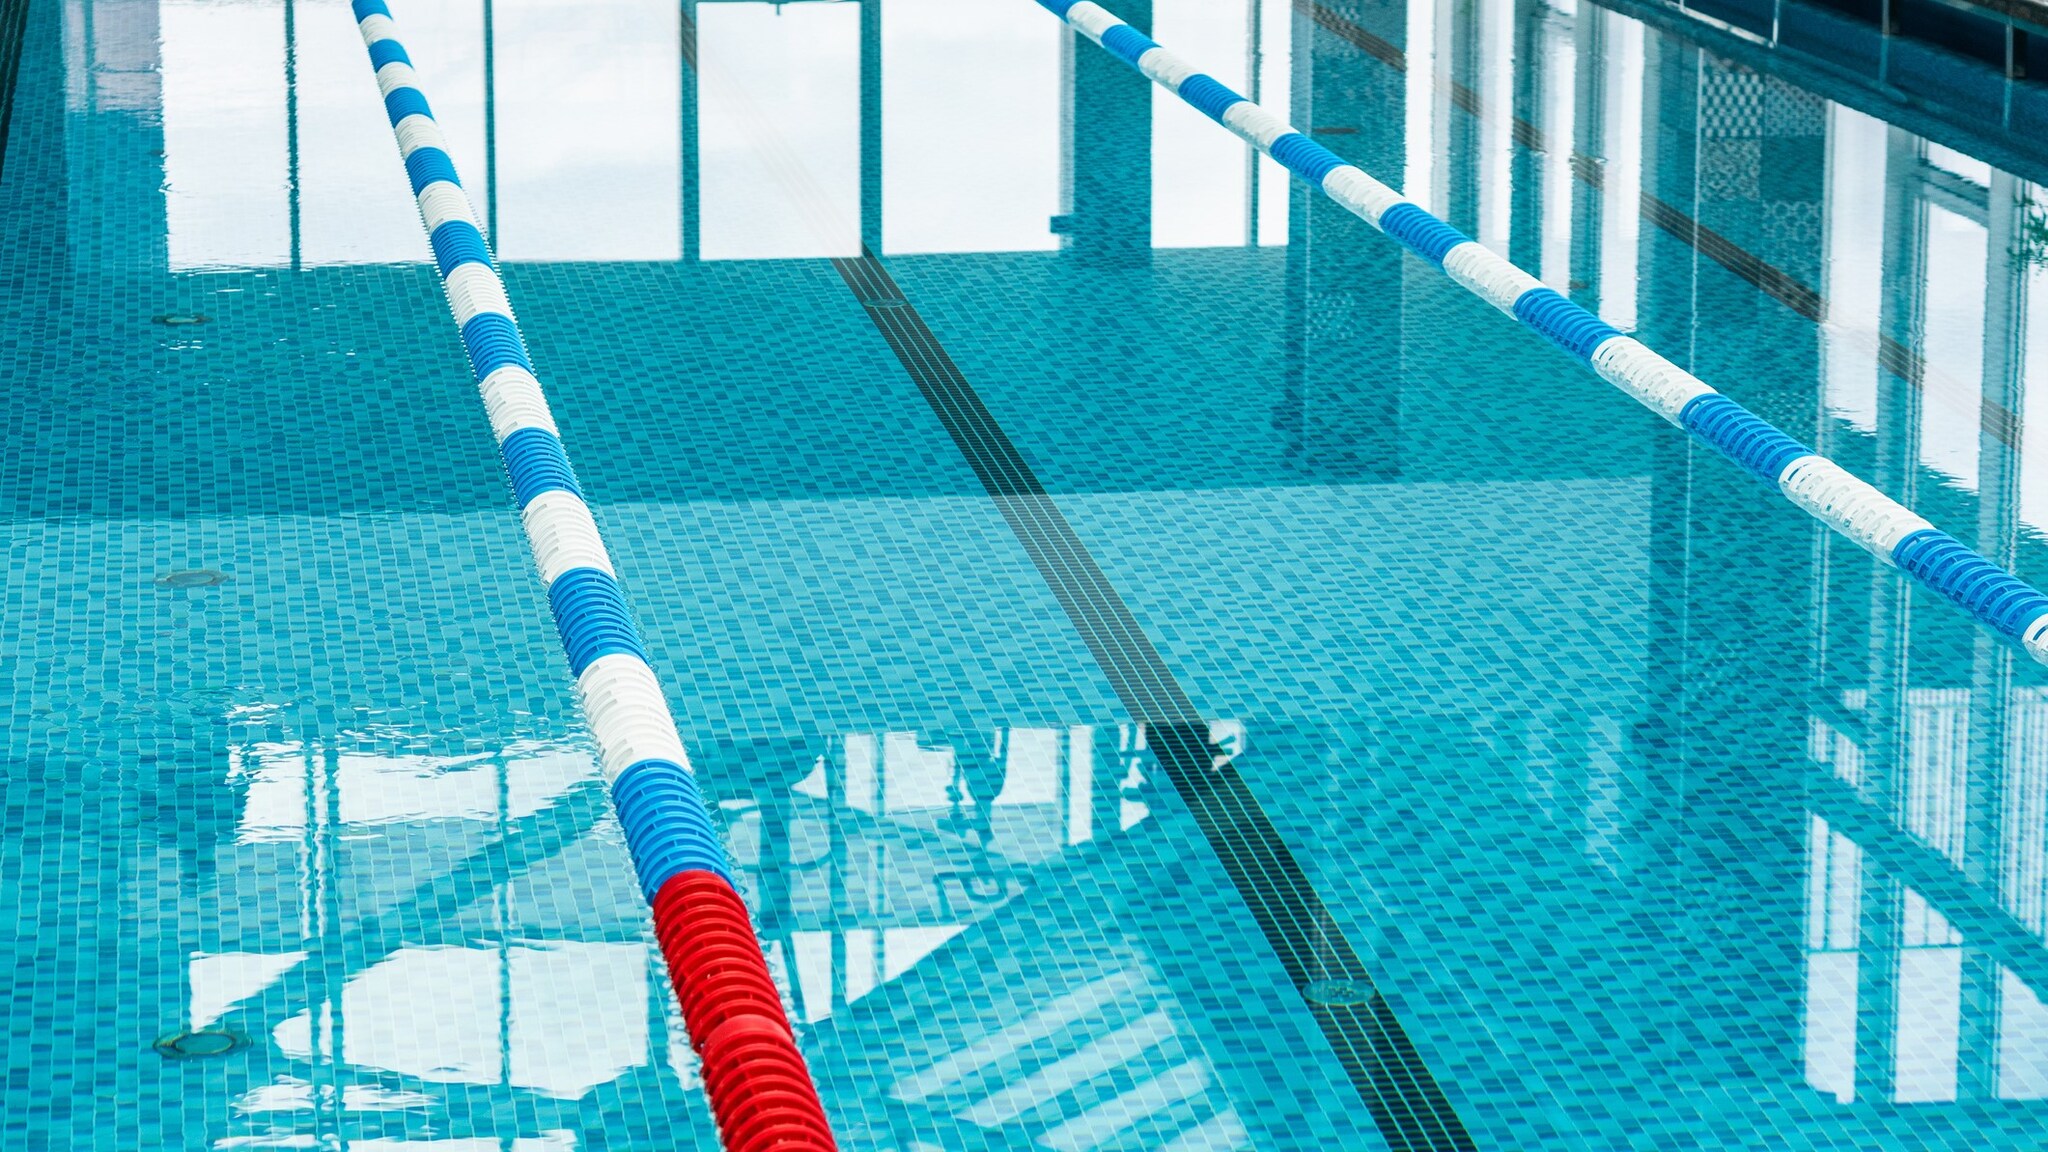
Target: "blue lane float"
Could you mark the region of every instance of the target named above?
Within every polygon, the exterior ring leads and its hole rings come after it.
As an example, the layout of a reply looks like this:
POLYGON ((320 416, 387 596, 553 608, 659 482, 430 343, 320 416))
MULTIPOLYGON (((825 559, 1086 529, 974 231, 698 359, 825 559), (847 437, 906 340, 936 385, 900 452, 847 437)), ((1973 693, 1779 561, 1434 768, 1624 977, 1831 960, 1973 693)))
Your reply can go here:
POLYGON ((544 396, 491 254, 384 0, 353 0, 352 5, 461 339, 500 450, 534 557, 644 894, 649 901, 686 1022, 697 1045, 722 1136, 730 1149, 831 1152, 835 1145, 807 1069, 798 1050, 674 722, 544 396))
POLYGON ((1769 484, 1809 514, 2025 649, 2036 660, 2048 664, 2048 597, 1895 501, 1810 449, 1646 346, 1617 330, 1257 105, 1209 77, 1090 0, 1036 0, 1065 23, 1209 117, 1489 303, 1581 361, 1646 407, 1695 436, 1769 484))

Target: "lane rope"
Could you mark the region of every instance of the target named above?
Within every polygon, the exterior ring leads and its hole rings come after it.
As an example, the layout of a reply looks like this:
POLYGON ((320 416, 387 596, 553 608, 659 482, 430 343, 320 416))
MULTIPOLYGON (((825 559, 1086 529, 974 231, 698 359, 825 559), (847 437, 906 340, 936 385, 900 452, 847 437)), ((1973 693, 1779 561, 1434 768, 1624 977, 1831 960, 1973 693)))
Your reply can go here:
POLYGON ((463 345, 503 460, 581 702, 667 965, 724 1145, 732 1152, 829 1152, 837 1147, 718 837, 674 722, 539 383, 489 248, 384 0, 351 1, 463 345))
POLYGON ((1619 331, 1275 116, 1175 55, 1091 0, 1036 0, 1066 24, 1233 133, 1487 302, 1583 362, 1644 406, 1708 444, 1828 526, 2020 646, 2036 660, 2048 664, 2048 596, 2014 575, 1633 338, 1619 331))

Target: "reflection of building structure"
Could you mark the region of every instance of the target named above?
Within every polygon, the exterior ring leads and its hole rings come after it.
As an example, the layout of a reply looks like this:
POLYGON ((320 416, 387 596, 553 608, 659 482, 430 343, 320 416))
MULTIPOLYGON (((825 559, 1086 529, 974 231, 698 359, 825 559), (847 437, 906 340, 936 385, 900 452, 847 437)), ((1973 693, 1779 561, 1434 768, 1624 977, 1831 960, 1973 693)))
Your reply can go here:
MULTIPOLYGON (((1847 1102, 2037 1101, 2048 1091, 2048 946, 2040 919, 2043 827, 2035 689, 2007 651, 1949 612, 1918 612, 1895 579, 1842 542, 1758 513, 1755 496, 1673 437, 1652 441, 1650 717, 1621 740, 1605 716, 1497 717, 1490 737, 1519 764, 1527 796, 1602 868, 1655 888, 1653 862, 1672 852, 1692 860, 1685 887, 1657 897, 1718 926, 1706 953, 1728 983, 1748 988, 1741 1027, 1714 1030, 1715 1056, 1847 1102), (1787 602, 1781 582, 1750 557, 1815 555, 1814 599, 1787 602), (1819 702, 1802 716, 1773 689, 1805 668, 1817 639, 1819 702), (1799 748, 1824 767, 1802 770, 1799 748)), ((1693 369, 1949 524, 1976 525, 1986 553, 2027 572, 2039 540, 2028 494, 2048 463, 2025 419, 2027 383, 2048 379, 2048 283, 2021 235, 2043 199, 2027 182, 1800 89, 1711 56, 1589 4, 1405 5, 1405 27, 1373 4, 1311 4, 1330 50, 1402 61, 1409 192, 1654 345, 1690 355, 1693 369), (1491 89, 1511 59, 1518 86, 1509 97, 1491 89)), ((1430 291, 1411 282, 1406 308, 1430 291)))
MULTIPOLYGON (((241 797, 231 845, 222 847, 207 900, 229 911, 185 965, 190 1028, 230 1028, 271 1049, 264 1078, 233 1095, 223 1147, 298 1147, 306 1135, 347 1145, 439 1135, 504 1137, 523 1148, 575 1147, 593 1106, 624 1092, 664 1106, 674 1124, 699 1124, 689 1060, 590 759, 581 749, 522 740, 493 755, 443 755, 380 746, 368 735, 313 745, 265 738, 229 746, 225 785, 241 797), (566 906, 561 893, 595 883, 600 890, 566 906)), ((818 755, 802 741, 757 741, 702 749, 699 764, 726 814, 726 836, 795 1020, 819 1028, 897 982, 954 939, 1040 885, 1039 873, 1146 820, 1150 764, 1142 728, 1012 728, 954 746, 928 746, 913 732, 845 735, 818 755)), ((1093 1124, 1104 1140, 1154 1114, 1153 1137, 1172 1118, 1244 1132, 1225 1102, 1187 1110, 1220 1091, 1185 1023, 1176 1031, 1155 1011, 1020 1083, 990 1084, 959 1120, 999 1130, 1069 1089, 1123 1083, 1093 1117, 1064 1121, 1071 1134, 1093 1124), (1147 1073, 1165 1043, 1180 1057, 1147 1073)), ((861 1044, 920 1054, 899 1031, 915 1031, 930 1007, 892 993, 897 1033, 863 1019, 861 1044)), ((1213 733, 1226 753, 1243 750, 1243 726, 1223 724, 1213 733)), ((1050 1024, 1013 1048, 1055 1039, 1050 1024)), ((944 1095, 971 1068, 918 1096, 944 1095)))
MULTIPOLYGON (((1839 542, 1759 514, 1760 499, 1660 428, 1615 427, 1617 449, 1514 434, 1515 460, 1480 457, 1531 506, 1585 498, 1538 482, 1589 477, 1650 506, 1649 719, 1567 703, 1498 731, 1534 813, 1568 830, 1573 860, 1727 927, 1706 955, 1758 990, 1723 1032, 1729 1062, 1838 1102, 2016 1102, 2048 1096, 2042 941, 2048 938, 2048 701, 2026 671, 1949 612, 1926 613, 1839 542), (1758 556, 1816 556, 1815 598, 1788 604, 1758 556), (1818 636, 1815 699, 1788 701, 1779 686, 1802 677, 1818 636), (1689 890, 1659 871, 1666 859, 1690 861, 1689 890)), ((2027 385, 2048 379, 2048 291, 2025 237, 2043 199, 2015 176, 1672 42, 1588 3, 1332 3, 1297 7, 1259 0, 1244 15, 1261 36, 1243 79, 1340 148, 1661 348, 1698 348, 1703 376, 1740 379, 1744 399, 1977 536, 1986 553, 2026 568, 2048 516, 2048 445, 2025 423, 2027 385)), ((687 49, 672 6, 619 3, 597 46, 652 98, 603 138, 574 137, 523 81, 561 24, 481 0, 408 15, 408 30, 510 259, 634 260, 632 292, 667 292, 654 261, 836 253, 864 239, 892 252, 1043 251, 1046 262, 1203 244, 1180 267, 1283 271, 1268 338, 1286 375, 1251 379, 1243 395, 1272 406, 1287 468, 1227 471, 1227 484, 1414 480, 1427 460, 1402 448, 1471 431, 1469 395, 1527 396, 1526 360, 1490 379, 1436 378, 1450 291, 1324 201, 1282 194, 1271 170, 1097 51, 1063 59, 1055 25, 1028 4, 994 4, 941 55, 913 37, 945 3, 697 4, 687 49), (571 225, 556 211, 566 171, 597 167, 603 199, 571 225), (1151 127, 1145 166, 1113 147, 1151 127)), ((704 1129, 632 892, 588 898, 584 877, 627 877, 598 795, 573 747, 432 755, 385 741, 268 733, 208 748, 209 799, 159 819, 138 865, 93 879, 165 931, 126 954, 179 992, 167 1018, 240 1027, 268 1041, 252 1080, 184 1123, 193 1139, 501 1141, 536 1152, 624 1115, 704 1129), (228 919, 179 936, 216 904, 228 919)), ((1284 1143, 1235 1106, 1252 1042, 1202 1013, 1201 965, 1130 942, 1182 930, 1171 893, 1140 891, 1149 920, 1094 894, 1133 859, 1155 866, 1139 732, 1101 725, 711 745, 701 757, 795 1016, 819 1045, 903 1053, 876 1100, 894 1139, 945 1131, 1039 1141, 1284 1143), (973 996, 1074 957, 1043 997, 973 996), (918 1007, 959 999, 972 1011, 934 1022, 918 1007), (1087 1096, 1077 1128, 1051 1102, 1087 1096)), ((297 286, 343 283, 333 265, 425 257, 337 0, 248 5, 73 0, 35 48, 71 60, 70 113, 37 126, 69 147, 28 159, 84 204, 76 250, 120 269, 297 268, 297 286), (269 73, 227 66, 269 54, 292 63, 269 73)), ((1215 4, 1154 0, 1159 35, 1207 61, 1215 4)), ((152 814, 195 791, 169 757, 122 796, 152 814)), ((109 1036, 149 1032, 164 1005, 111 1004, 109 1036)), ((1461 524, 1506 496, 1434 497, 1461 524)), ((50 939, 115 955, 113 937, 64 926, 50 939)), ((1104 258, 1104 283, 1148 261, 1104 258)), ((477 505, 499 499, 483 467, 477 505)))
MULTIPOLYGON (((1831 540, 1818 550, 1821 639, 1814 757, 1834 774, 1812 824, 1808 946, 1815 951, 1806 1015, 1809 1078, 1846 1100, 1866 1095, 1905 1101, 2031 1099, 2048 1097, 2048 928, 2028 913, 2041 903, 2041 814, 2035 689, 2008 650, 1942 614, 1923 612, 1883 574, 1869 574, 1831 540), (1840 825, 1848 804, 1850 820, 1900 831, 1873 845, 1840 825), (1968 675, 1940 671, 1930 652, 1964 646, 1968 675)), ((2017 240, 2036 195, 2025 185, 1961 155, 1835 106, 1828 120, 1827 323, 1822 332, 1822 426, 1835 451, 1874 453, 1874 467, 1962 524, 1974 505, 1978 547, 2007 565, 2026 563, 2022 540, 2038 513, 2028 495, 2048 465, 2026 410, 2027 385, 2048 369, 2048 330, 2039 319, 2045 284, 2017 240)))

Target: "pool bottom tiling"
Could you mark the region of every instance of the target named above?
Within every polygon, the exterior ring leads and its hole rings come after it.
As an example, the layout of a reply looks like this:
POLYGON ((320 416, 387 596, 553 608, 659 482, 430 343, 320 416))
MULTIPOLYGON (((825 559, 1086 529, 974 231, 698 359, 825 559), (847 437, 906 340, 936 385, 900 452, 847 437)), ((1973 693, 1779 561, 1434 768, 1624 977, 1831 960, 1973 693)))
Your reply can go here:
MULTIPOLYGON (((2048 1150, 2048 670, 1284 171, 1029 0, 387 0, 518 324, 839 1148, 893 1150, 2048 1150)), ((353 11, 341 0, 0 0, 0 374, 15 400, 0 431, 1 921, 7 966, 0 1138, 23 1149, 714 1150, 722 1137, 560 634, 495 437, 445 294, 353 11)), ((1106 8, 2032 584, 2048 582, 2048 456, 2025 399, 2048 375, 2048 158, 2021 129, 2038 89, 1921 44, 1898 58, 1946 79, 1950 102, 1824 70, 1672 6, 1628 0, 1126 0, 1106 8), (2009 97, 2000 121, 1970 102, 1989 74, 2009 97)))

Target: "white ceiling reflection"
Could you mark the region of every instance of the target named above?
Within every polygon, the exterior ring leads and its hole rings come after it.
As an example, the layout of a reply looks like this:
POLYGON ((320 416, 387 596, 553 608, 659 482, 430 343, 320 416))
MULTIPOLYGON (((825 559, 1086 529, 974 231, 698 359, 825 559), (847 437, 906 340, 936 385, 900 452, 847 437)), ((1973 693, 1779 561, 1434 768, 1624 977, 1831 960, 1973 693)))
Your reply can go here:
MULTIPOLYGON (((1152 93, 1152 244, 1158 248, 1233 246, 1246 243, 1249 223, 1249 147, 1170 92, 1155 86, 1152 93)), ((1156 0, 1152 35, 1188 60, 1203 61, 1205 71, 1230 89, 1249 95, 1246 33, 1248 10, 1243 0, 1221 3, 1212 0, 1156 0)))
MULTIPOLYGON (((328 1104, 327 1097, 310 1082, 291 1077, 281 1077, 278 1081, 252 1089, 237 1099, 234 1107, 242 1113, 282 1113, 312 1111, 328 1104)), ((343 1085, 341 1104, 344 1111, 400 1111, 435 1107, 440 1102, 428 1094, 367 1085, 343 1085)))
MULTIPOLYGON (((354 1152, 574 1152, 576 1135, 564 1129, 554 1129, 539 1136, 519 1136, 510 1140, 488 1140, 484 1138, 456 1138, 452 1140, 348 1140, 347 1146, 354 1152)), ((228 1136, 212 1143, 217 1150, 255 1150, 259 1148, 324 1148, 329 1141, 310 1134, 299 1136, 228 1136)))
MULTIPOLYGON (((367 63, 348 0, 307 0, 296 5, 296 58, 301 259, 305 263, 424 262, 431 256, 375 83, 368 76, 367 63)), ((407 6, 403 37, 431 100, 451 156, 473 200, 486 203, 488 174, 483 127, 482 0, 441 0, 436 4, 407 6)))
MULTIPOLYGON (((860 4, 729 2, 696 7, 697 67, 684 64, 677 7, 651 0, 498 0, 487 35, 482 0, 453 0, 406 13, 404 38, 471 199, 509 261, 676 260, 682 255, 686 217, 683 152, 695 132, 697 248, 704 259, 847 256, 859 252, 862 209, 860 4), (603 69, 563 67, 562 60, 605 60, 603 69)), ((346 0, 301 0, 288 36, 283 0, 164 0, 160 43, 170 264, 177 270, 427 261, 429 254, 346 0)), ((1052 222, 1063 208, 1062 29, 1034 9, 1000 0, 896 0, 880 12, 880 137, 881 244, 890 253, 1055 250, 1052 222)), ((1286 242, 1288 175, 1166 93, 1157 94, 1152 166, 1155 245, 1170 247, 1286 242)), ((1264 4, 1254 38, 1249 1, 1160 0, 1160 33, 1219 67, 1218 77, 1280 109, 1289 102, 1292 16, 1283 5, 1264 4)))
POLYGON ((552 1130, 535 1137, 513 1138, 509 1140, 485 1138, 463 1138, 408 1140, 396 1139, 349 1139, 346 1146, 354 1152, 508 1152, 572 1152, 578 1145, 576 1134, 567 1130, 552 1130))
POLYGON ((859 6, 852 4, 717 3, 698 6, 698 136, 701 173, 700 248, 704 259, 849 256, 859 254, 860 150, 859 6))
POLYGON ((189 959, 188 970, 190 1027, 195 1030, 204 1029, 225 1015, 230 1008, 267 988, 281 976, 306 958, 305 951, 278 953, 233 952, 214 954, 196 953, 189 959))
POLYGON ((1044 250, 1059 246, 1049 222, 1060 210, 1060 118, 1061 26, 1033 5, 1006 0, 889 0, 882 10, 883 234, 885 250, 891 253, 1044 250))
POLYGON ((499 254, 511 260, 675 260, 681 255, 681 138, 679 8, 672 0, 497 0, 494 15, 499 254))
POLYGON ((289 209, 288 126, 282 67, 251 67, 251 61, 279 62, 284 58, 284 29, 277 10, 268 5, 210 3, 205 0, 164 0, 160 9, 163 78, 165 179, 169 258, 172 268, 282 265, 289 260, 292 228, 289 209))
MULTIPOLYGON (((497 820, 518 819, 546 807, 580 781, 593 778, 597 769, 588 753, 539 745, 515 745, 497 757, 337 751, 333 779, 340 822, 350 825, 374 825, 435 819, 497 820)), ((307 832, 309 813, 322 820, 326 797, 313 794, 326 786, 324 764, 309 772, 327 752, 297 742, 238 745, 229 749, 228 783, 247 789, 237 837, 243 843, 299 840, 307 832)))
MULTIPOLYGON (((516 945, 501 949, 426 947, 402 949, 347 981, 341 999, 343 1063, 381 1068, 433 1082, 506 1083, 564 1099, 575 1099, 649 1060, 649 948, 639 943, 560 942, 516 945)), ((325 1017, 317 1045, 313 1017, 308 1011, 279 1024, 272 1037, 281 1051, 298 1059, 329 1058, 325 1017)))
POLYGON ((781 940, 768 944, 768 962, 786 986, 793 984, 802 1019, 813 1024, 829 1017, 837 1007, 853 1004, 888 982, 896 980, 966 928, 965 924, 876 929, 851 929, 837 934, 829 931, 796 931, 789 936, 789 947, 795 958, 793 980, 781 940))

